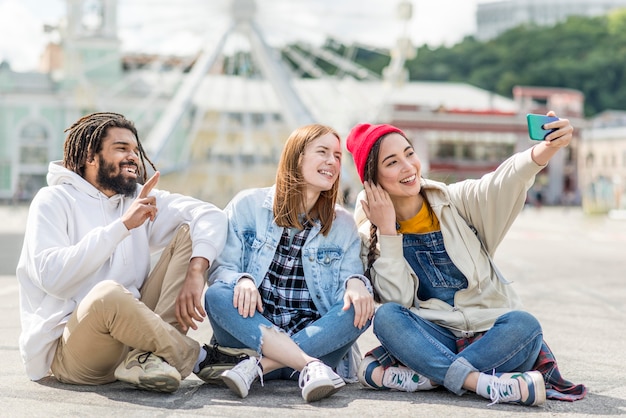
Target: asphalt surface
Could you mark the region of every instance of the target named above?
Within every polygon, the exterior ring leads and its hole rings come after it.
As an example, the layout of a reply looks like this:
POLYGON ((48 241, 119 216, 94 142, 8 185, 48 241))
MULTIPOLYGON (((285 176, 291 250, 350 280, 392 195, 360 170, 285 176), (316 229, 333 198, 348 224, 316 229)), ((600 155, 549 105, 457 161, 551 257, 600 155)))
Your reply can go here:
MULTIPOLYGON (((505 275, 512 282, 526 306, 542 323, 545 339, 555 354, 563 377, 575 383, 584 383, 590 391, 586 399, 575 402, 547 401, 545 405, 533 408, 501 404, 488 407, 488 401, 471 393, 458 397, 442 389, 428 392, 409 393, 372 391, 355 384, 347 385, 332 397, 309 405, 303 401, 296 381, 273 381, 254 384, 247 399, 238 399, 225 387, 205 385, 193 375, 185 380, 178 391, 170 395, 137 390, 120 382, 97 387, 65 385, 50 377, 34 383, 25 376, 18 349, 18 338, 20 334, 18 288, 14 273, 21 246, 26 215, 26 207, 0 206, 0 387, 0 417, 90 417, 94 416, 155 417, 187 417, 191 416, 236 417, 294 416, 365 417, 400 416, 423 417, 500 417, 504 416, 563 417, 610 417, 626 414, 626 221, 605 216, 586 216, 577 208, 527 208, 519 216, 494 258, 505 275)), ((363 353, 379 344, 369 330, 358 341, 363 353)), ((210 327, 205 323, 192 336, 203 343, 211 337, 210 327)))

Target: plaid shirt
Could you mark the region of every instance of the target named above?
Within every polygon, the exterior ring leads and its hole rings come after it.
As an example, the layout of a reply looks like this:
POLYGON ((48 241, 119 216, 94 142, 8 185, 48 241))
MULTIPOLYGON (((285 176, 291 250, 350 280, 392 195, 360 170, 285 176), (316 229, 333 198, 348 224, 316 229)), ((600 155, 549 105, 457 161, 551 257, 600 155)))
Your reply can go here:
POLYGON ((263 316, 290 335, 294 334, 303 329, 310 323, 321 317, 311 298, 304 276, 304 271, 301 258, 302 248, 313 225, 305 224, 303 230, 296 233, 290 243, 289 227, 284 229, 273 259, 259 289, 264 305, 263 316))

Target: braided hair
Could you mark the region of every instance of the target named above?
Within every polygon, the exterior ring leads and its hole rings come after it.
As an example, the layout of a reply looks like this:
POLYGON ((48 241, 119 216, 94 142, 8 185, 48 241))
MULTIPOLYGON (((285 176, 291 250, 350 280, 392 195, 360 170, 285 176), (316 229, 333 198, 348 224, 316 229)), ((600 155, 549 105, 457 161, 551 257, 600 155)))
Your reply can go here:
POLYGON ((64 146, 63 166, 68 169, 84 177, 84 171, 87 161, 91 161, 102 149, 102 141, 107 135, 109 128, 114 127, 126 129, 130 130, 136 138, 138 147, 140 163, 140 174, 138 179, 140 183, 145 183, 146 179, 146 160, 156 172, 156 167, 147 156, 139 139, 137 131, 132 121, 128 120, 121 114, 109 112, 98 112, 84 116, 77 121, 64 131, 67 135, 64 146))
MULTIPOLYGON (((382 141, 385 137, 394 132, 391 132, 378 138, 371 148, 364 167, 364 173, 363 180, 371 183, 372 184, 378 184, 378 163, 382 141)), ((371 273, 372 266, 378 257, 379 256, 377 248, 378 241, 377 226, 370 222, 370 242, 367 257, 367 266, 365 272, 365 276, 371 281, 374 293, 373 295, 376 302, 381 302, 380 296, 376 289, 371 273)), ((422 188, 419 192, 428 208, 430 216, 434 216, 426 195, 422 188)), ((408 143, 412 143, 409 139, 405 137, 408 143)))

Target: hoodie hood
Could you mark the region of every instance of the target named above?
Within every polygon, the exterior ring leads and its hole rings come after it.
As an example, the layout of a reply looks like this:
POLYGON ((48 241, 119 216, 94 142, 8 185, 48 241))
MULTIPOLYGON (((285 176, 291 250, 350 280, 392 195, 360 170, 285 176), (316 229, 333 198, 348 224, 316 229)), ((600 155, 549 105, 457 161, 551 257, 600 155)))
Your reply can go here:
POLYGON ((84 193, 93 198, 101 200, 104 199, 117 206, 123 200, 124 196, 120 194, 117 194, 109 198, 80 175, 64 167, 61 160, 60 160, 50 162, 48 169, 47 182, 49 186, 70 185, 79 191, 84 193))
MULTIPOLYGON (((116 218, 122 216, 126 208, 130 203, 124 204, 125 198, 122 194, 116 194, 110 197, 107 196, 90 183, 80 175, 66 168, 62 164, 62 160, 50 162, 47 177, 48 186, 58 186, 69 185, 78 191, 98 201, 98 204, 103 223, 107 224, 111 222, 116 218)), ((119 252, 123 258, 124 264, 128 264, 127 254, 126 241, 121 241, 119 248, 119 252)), ((114 253, 109 260, 109 264, 112 264, 114 253)))
POLYGON ((48 169, 47 182, 49 186, 55 186, 67 184, 71 185, 80 191, 85 193, 94 198, 100 198, 101 192, 94 186, 78 174, 64 167, 61 160, 59 160, 50 162, 48 169))

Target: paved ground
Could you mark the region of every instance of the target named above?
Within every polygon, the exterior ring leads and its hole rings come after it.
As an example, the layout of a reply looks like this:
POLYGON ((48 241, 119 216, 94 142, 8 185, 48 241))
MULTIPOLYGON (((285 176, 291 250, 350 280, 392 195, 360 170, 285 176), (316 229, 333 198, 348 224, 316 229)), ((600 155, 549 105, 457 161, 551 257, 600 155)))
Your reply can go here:
MULTIPOLYGON (((513 281, 527 308, 539 318, 543 325, 545 338, 555 353, 564 377, 576 383, 586 383, 590 393, 585 400, 572 403, 549 401, 542 407, 528 408, 509 405, 487 406, 487 401, 473 394, 457 397, 443 390, 421 393, 377 392, 364 389, 357 384, 348 385, 334 396, 314 404, 304 404, 295 382, 267 382, 263 388, 257 382, 246 399, 238 399, 225 388, 204 385, 195 377, 188 378, 177 393, 168 395, 139 391, 119 383, 96 387, 63 385, 50 378, 33 383, 25 377, 18 350, 19 321, 18 310, 18 288, 14 275, 25 219, 25 208, 0 207, 0 365, 2 377, 0 381, 0 416, 15 417, 99 416, 160 417, 215 416, 221 417, 314 416, 380 417, 385 416, 438 417, 492 417, 511 416, 556 417, 597 417, 626 415, 626 226, 626 220, 612 220, 605 216, 587 217, 578 209, 548 208, 525 210, 516 221, 496 256, 496 260, 509 280, 513 281)), ((358 341, 364 352, 378 344, 369 331, 358 341)), ((207 326, 192 336, 205 342, 212 333, 207 326)))

